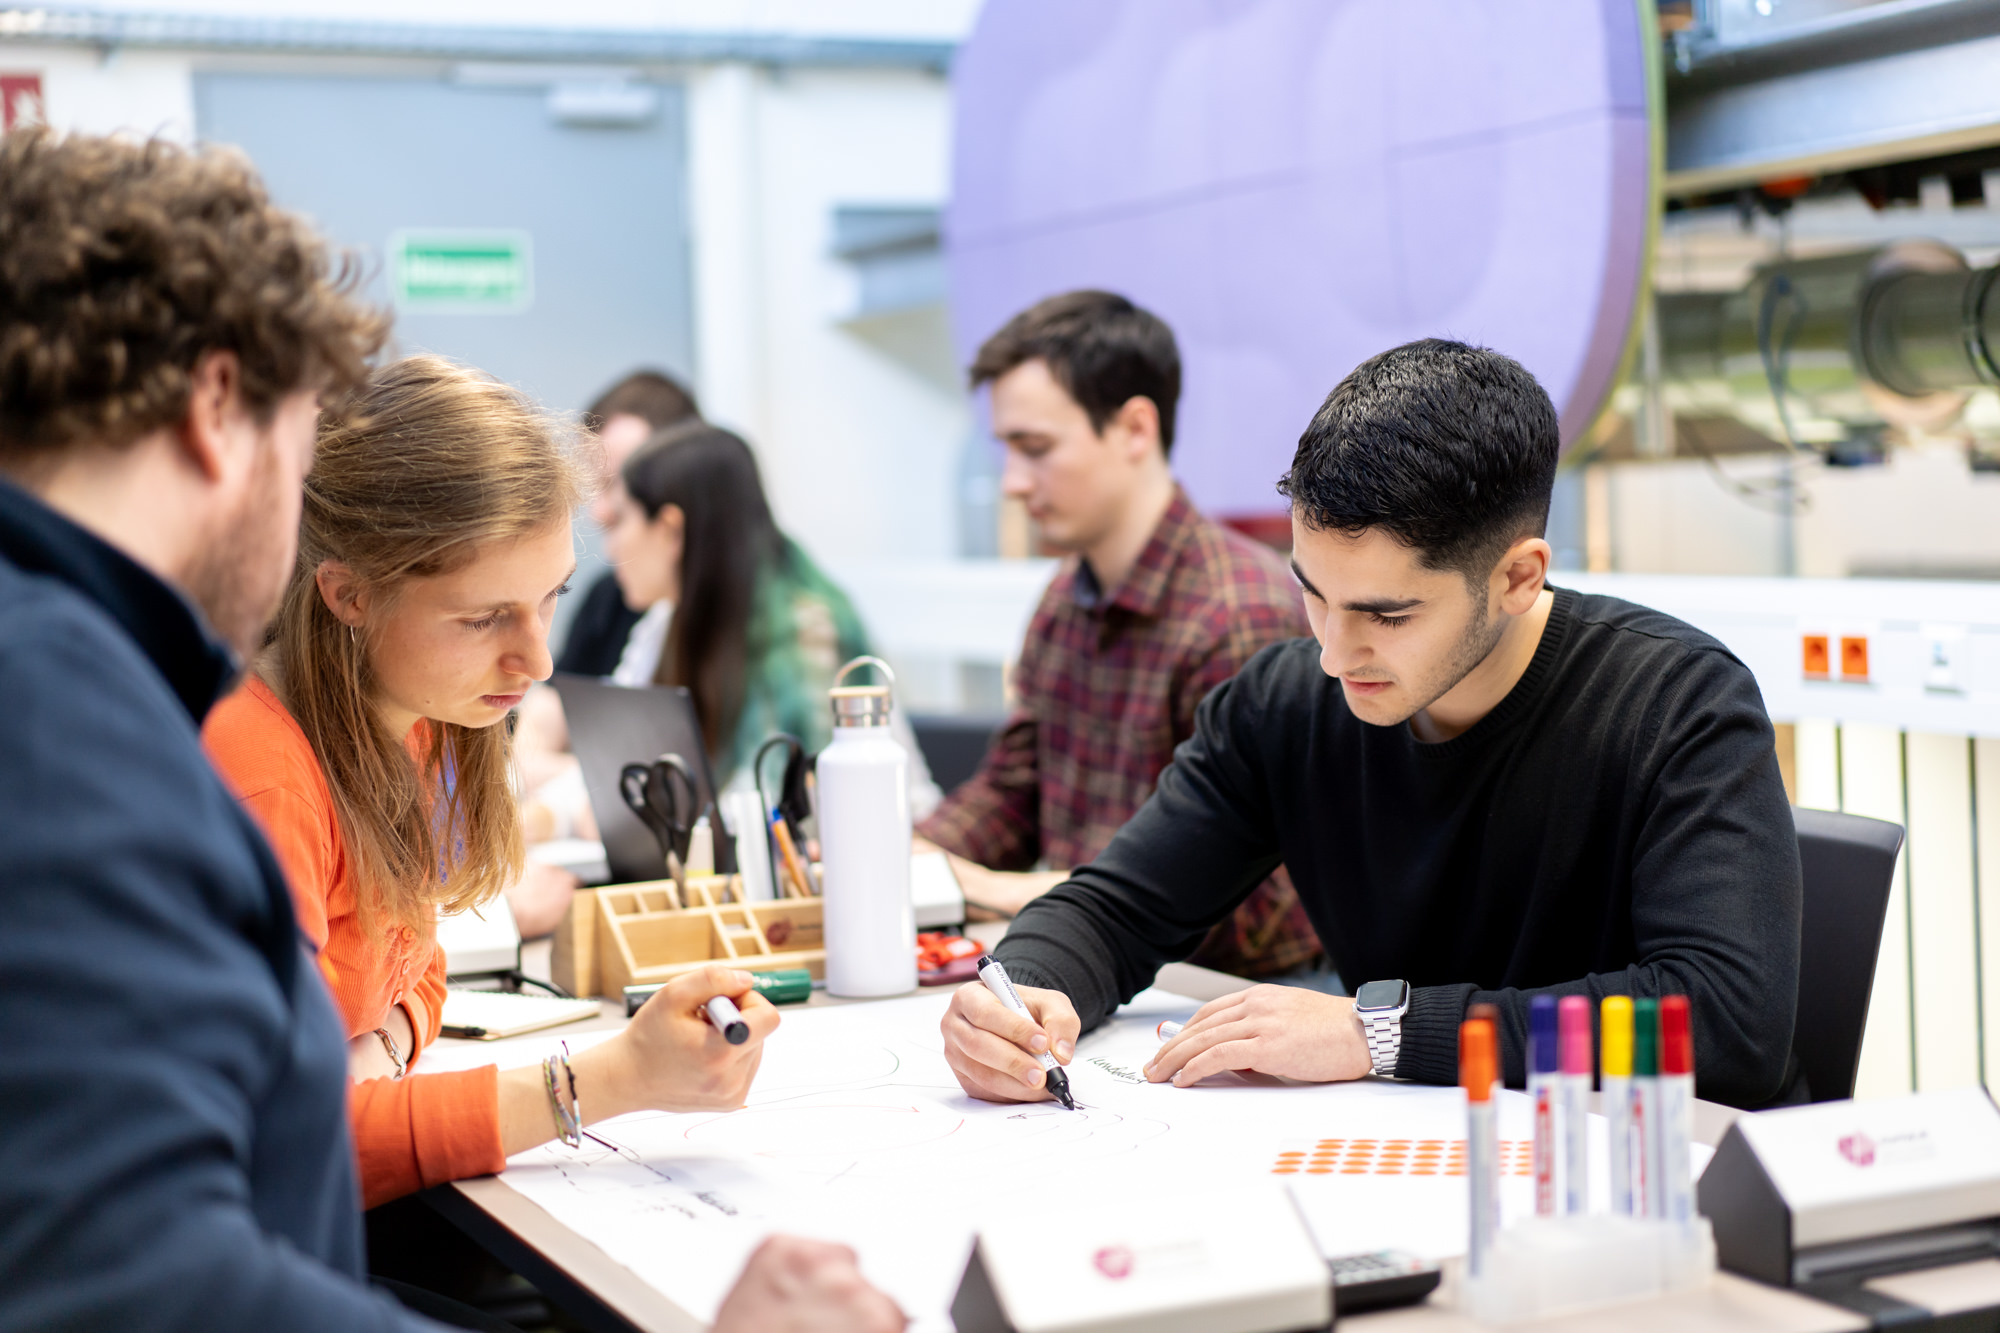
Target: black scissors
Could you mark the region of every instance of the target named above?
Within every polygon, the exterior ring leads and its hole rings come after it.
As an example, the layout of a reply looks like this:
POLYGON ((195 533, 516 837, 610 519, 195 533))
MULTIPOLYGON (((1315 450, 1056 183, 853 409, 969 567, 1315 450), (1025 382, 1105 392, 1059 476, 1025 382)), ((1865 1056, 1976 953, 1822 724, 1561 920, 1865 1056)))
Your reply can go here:
POLYGON ((689 850, 692 831, 699 814, 699 789, 688 764, 677 754, 666 753, 650 764, 630 763, 621 768, 620 791, 627 806, 656 837, 678 897, 685 901, 685 861, 689 850))

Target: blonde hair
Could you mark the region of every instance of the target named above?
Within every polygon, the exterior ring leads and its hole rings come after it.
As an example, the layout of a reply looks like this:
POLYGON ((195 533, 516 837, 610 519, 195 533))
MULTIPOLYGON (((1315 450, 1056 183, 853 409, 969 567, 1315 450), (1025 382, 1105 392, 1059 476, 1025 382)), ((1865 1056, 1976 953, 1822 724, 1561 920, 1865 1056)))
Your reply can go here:
POLYGON ((357 907, 365 920, 380 910, 413 925, 439 908, 455 912, 488 900, 520 873, 525 854, 509 774, 510 726, 471 728, 431 720, 421 725, 418 757, 379 720, 367 633, 357 635, 325 606, 315 578, 322 561, 342 562, 381 605, 391 603, 408 580, 453 572, 472 562, 483 547, 545 531, 582 502, 583 478, 565 431, 517 392, 480 373, 436 356, 414 356, 384 366, 322 425, 313 469, 305 485, 297 567, 273 626, 260 669, 308 738, 326 777, 357 886, 357 907))

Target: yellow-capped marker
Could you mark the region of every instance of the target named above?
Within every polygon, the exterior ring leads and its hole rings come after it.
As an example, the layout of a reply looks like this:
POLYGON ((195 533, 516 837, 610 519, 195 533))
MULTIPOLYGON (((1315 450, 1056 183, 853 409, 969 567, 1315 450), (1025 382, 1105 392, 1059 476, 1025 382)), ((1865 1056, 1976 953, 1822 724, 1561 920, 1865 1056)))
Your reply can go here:
POLYGON ((1633 1003, 1627 996, 1609 996, 1604 999, 1601 1008, 1601 1073, 1606 1078, 1630 1078, 1632 1071, 1634 1036, 1633 1003))
POLYGON ((1602 1000, 1600 1030, 1602 1107, 1608 1123, 1612 1212, 1630 1215, 1633 1211, 1634 1155, 1639 1146, 1634 1141, 1632 1110, 1632 1075, 1634 1038, 1633 1000, 1625 996, 1609 996, 1602 1000))

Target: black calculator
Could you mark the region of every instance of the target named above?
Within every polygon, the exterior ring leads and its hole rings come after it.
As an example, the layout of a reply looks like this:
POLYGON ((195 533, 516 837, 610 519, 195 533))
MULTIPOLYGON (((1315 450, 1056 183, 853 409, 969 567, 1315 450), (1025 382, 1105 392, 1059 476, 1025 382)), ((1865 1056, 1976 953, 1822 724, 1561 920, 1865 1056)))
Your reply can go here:
POLYGON ((1442 1275, 1438 1266, 1405 1251, 1387 1250, 1328 1259, 1336 1316, 1414 1303, 1424 1298, 1438 1286, 1442 1275))

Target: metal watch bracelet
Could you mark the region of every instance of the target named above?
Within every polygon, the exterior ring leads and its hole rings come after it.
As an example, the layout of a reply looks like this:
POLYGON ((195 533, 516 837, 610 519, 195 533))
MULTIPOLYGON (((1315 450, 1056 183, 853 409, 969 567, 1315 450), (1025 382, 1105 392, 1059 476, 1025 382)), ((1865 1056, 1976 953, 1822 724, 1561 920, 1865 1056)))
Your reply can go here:
POLYGON ((1401 1032, 1401 1014, 1362 1017, 1364 1036, 1370 1055, 1372 1072, 1378 1075, 1393 1076, 1399 1059, 1401 1032))

